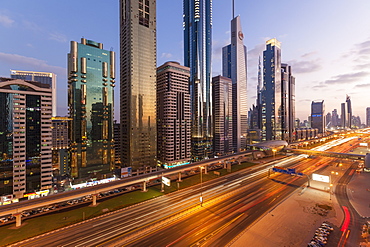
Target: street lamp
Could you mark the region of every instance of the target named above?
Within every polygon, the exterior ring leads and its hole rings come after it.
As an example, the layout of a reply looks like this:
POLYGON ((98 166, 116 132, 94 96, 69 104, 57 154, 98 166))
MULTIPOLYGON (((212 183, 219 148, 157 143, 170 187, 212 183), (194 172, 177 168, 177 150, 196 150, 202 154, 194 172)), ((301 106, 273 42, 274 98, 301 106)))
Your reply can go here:
POLYGON ((203 199, 202 194, 202 173, 203 167, 201 166, 199 166, 200 170, 200 186, 201 184, 200 191, 200 204, 202 208, 203 199))
POLYGON ((273 155, 274 160, 275 158, 275 154, 277 150, 276 149, 272 149, 273 155))

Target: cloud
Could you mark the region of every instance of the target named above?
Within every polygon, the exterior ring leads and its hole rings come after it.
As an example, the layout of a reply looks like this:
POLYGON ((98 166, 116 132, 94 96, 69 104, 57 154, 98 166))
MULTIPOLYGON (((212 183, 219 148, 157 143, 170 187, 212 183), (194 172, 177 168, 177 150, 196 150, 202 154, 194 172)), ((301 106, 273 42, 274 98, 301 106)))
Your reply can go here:
POLYGON ((33 22, 25 20, 22 21, 23 25, 22 26, 27 29, 35 32, 43 32, 43 30, 40 26, 33 22))
POLYGON ((321 84, 317 85, 316 85, 311 88, 315 90, 320 90, 327 87, 327 85, 321 84))
POLYGON ((50 65, 45 61, 30 57, 27 57, 15 54, 9 54, 0 52, 0 63, 4 63, 10 66, 14 66, 15 67, 11 69, 30 70, 32 70, 55 73, 55 74, 64 76, 67 73, 66 68, 50 65))
POLYGON ((356 82, 370 75, 370 72, 360 71, 362 72, 357 72, 344 74, 335 76, 328 80, 324 81, 325 84, 343 84, 356 82))
POLYGON ((319 59, 317 59, 315 60, 308 61, 300 60, 301 61, 293 60, 289 61, 288 64, 291 65, 293 73, 299 74, 302 73, 308 73, 320 70, 322 67, 319 59))
POLYGON ((15 21, 13 20, 9 17, 3 14, 0 14, 0 24, 4 26, 5 27, 11 27, 15 21))
POLYGON ((311 57, 317 54, 317 51, 313 51, 313 52, 306 53, 301 56, 302 58, 306 58, 311 57))
POLYGON ((49 39, 57 41, 62 43, 66 43, 67 41, 67 37, 63 34, 55 32, 51 32, 53 33, 49 33, 49 39))
POLYGON ((358 70, 370 69, 370 40, 368 40, 363 42, 355 44, 352 49, 342 55, 341 59, 350 58, 352 58, 352 62, 354 63, 353 69, 358 70))
POLYGON ((359 84, 354 87, 356 88, 369 88, 370 87, 370 83, 368 84, 359 84))
POLYGON ((172 56, 172 54, 170 53, 162 53, 161 58, 171 58, 172 56))

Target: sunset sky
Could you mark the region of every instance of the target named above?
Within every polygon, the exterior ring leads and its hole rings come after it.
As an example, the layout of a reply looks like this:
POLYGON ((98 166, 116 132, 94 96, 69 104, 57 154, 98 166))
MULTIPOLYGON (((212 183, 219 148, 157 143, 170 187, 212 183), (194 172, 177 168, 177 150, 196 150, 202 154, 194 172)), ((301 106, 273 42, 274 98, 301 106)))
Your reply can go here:
MULTIPOLYGON (((235 0, 235 14, 241 17, 245 45, 248 50, 248 101, 250 106, 255 103, 256 93, 258 58, 265 48, 265 41, 271 38, 277 38, 282 44, 282 62, 290 64, 296 79, 296 116, 303 120, 310 114, 311 100, 324 100, 326 113, 336 108, 340 114, 340 104, 345 101, 347 93, 352 99, 353 115, 359 115, 364 123, 366 107, 370 107, 370 16, 368 12, 370 8, 370 0, 324 0, 299 1, 287 0, 276 1, 266 0, 255 1, 235 0)), ((117 51, 117 66, 119 66, 119 0, 77 0, 52 1, 42 0, 26 0, 6 1, 2 0, 0 8, 0 77, 10 77, 9 69, 51 72, 57 73, 58 105, 58 115, 63 116, 67 114, 67 82, 66 78, 67 56, 71 40, 80 42, 81 37, 103 43, 104 49, 117 51)), ((182 0, 157 0, 157 67, 169 60, 183 62, 182 0)), ((231 0, 213 0, 213 55, 212 64, 214 76, 221 73, 221 48, 230 43, 230 22, 232 17, 231 0)), ((116 87, 115 100, 115 118, 119 120, 119 87, 116 87)))

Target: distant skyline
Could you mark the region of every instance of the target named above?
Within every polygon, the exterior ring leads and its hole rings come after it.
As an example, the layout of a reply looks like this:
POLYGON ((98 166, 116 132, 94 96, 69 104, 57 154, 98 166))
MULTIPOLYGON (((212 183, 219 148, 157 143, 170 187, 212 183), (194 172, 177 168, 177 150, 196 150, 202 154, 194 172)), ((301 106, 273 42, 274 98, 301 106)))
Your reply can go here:
MULTIPOLYGON (((370 8, 370 1, 366 0, 351 1, 341 0, 331 0, 325 1, 313 0, 308 2, 304 1, 283 0, 278 3, 268 0, 258 1, 235 0, 235 15, 240 15, 244 34, 244 43, 248 48, 248 107, 255 103, 257 79, 258 59, 265 47, 265 41, 271 38, 276 38, 281 42, 282 62, 292 66, 292 72, 296 79, 296 115, 301 121, 308 118, 312 101, 325 100, 325 113, 338 109, 339 115, 341 103, 345 102, 347 94, 351 97, 353 114, 365 122, 366 109, 370 104, 367 99, 370 88, 370 29, 365 27, 370 21, 370 16, 367 12, 370 8)), ((49 72, 57 74, 58 105, 57 112, 60 116, 67 115, 67 57, 70 41, 79 41, 81 37, 103 43, 106 50, 113 49, 118 55, 119 51, 119 0, 100 1, 94 0, 65 1, 27 0, 2 1, 0 12, 0 32, 2 37, 0 49, 0 77, 10 77, 10 69, 49 72)), ((157 0, 157 67, 168 61, 177 61, 183 64, 182 0, 157 0)), ((230 43, 230 22, 232 18, 231 1, 213 1, 213 39, 212 76, 222 74, 222 47, 230 43)), ((119 86, 115 91, 115 119, 119 119, 119 86)), ((119 70, 119 59, 117 55, 117 70, 119 70)))

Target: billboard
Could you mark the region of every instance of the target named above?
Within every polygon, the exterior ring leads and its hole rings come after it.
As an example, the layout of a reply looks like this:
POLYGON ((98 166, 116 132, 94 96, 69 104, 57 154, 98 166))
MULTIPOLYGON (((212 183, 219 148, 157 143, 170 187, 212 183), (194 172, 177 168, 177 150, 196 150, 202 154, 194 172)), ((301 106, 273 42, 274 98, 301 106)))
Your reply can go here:
POLYGON ((121 178, 132 176, 132 168, 130 167, 123 167, 125 168, 121 168, 121 178))
POLYGON ((166 186, 170 186, 170 179, 166 178, 167 177, 162 177, 162 183, 166 185, 166 186))
POLYGON ((330 183, 330 178, 329 176, 317 174, 313 173, 312 176, 312 180, 321 182, 330 183))

